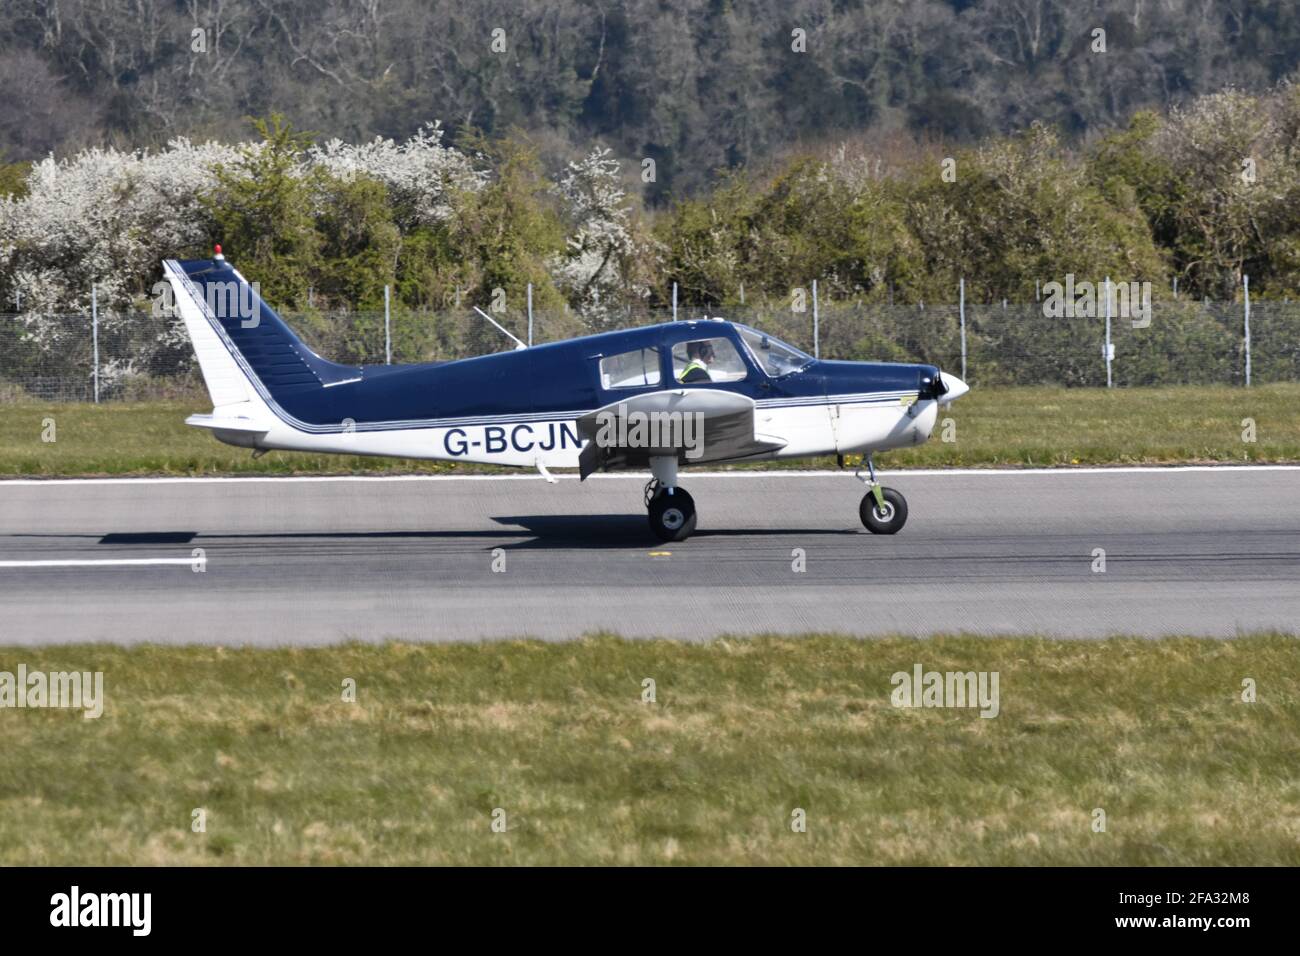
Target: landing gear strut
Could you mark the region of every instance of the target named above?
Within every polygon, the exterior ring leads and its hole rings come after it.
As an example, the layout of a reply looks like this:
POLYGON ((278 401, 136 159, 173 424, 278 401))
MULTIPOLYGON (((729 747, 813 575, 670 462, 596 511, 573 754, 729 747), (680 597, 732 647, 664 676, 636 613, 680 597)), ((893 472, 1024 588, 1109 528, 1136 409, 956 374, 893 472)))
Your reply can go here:
POLYGON ((693 499, 684 489, 677 486, 677 461, 675 457, 655 456, 650 461, 654 478, 646 485, 645 496, 650 527, 658 539, 665 542, 685 540, 694 531, 696 524, 696 511, 693 499))
POLYGON ((861 521, 870 532, 878 534, 895 534, 904 526, 908 513, 907 501, 902 494, 892 488, 885 488, 877 481, 872 456, 869 452, 864 459, 869 472, 869 477, 863 477, 860 467, 854 475, 865 483, 869 489, 860 503, 859 513, 861 521))

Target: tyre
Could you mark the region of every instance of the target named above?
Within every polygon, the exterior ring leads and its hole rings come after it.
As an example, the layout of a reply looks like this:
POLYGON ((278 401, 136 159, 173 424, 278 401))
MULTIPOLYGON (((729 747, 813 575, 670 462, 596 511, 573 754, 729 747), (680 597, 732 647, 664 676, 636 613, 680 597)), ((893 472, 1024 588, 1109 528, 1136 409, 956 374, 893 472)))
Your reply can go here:
POLYGON ((868 492, 863 498, 860 505, 860 517, 863 524, 870 532, 877 534, 895 534, 904 526, 908 515, 908 509, 906 501, 902 494, 893 489, 883 488, 882 493, 884 501, 884 510, 878 508, 874 494, 868 492))
POLYGON ((668 542, 685 540, 694 530, 696 523, 696 511, 694 502, 690 495, 680 488, 675 488, 671 494, 662 489, 650 502, 648 511, 651 530, 660 541, 668 542))

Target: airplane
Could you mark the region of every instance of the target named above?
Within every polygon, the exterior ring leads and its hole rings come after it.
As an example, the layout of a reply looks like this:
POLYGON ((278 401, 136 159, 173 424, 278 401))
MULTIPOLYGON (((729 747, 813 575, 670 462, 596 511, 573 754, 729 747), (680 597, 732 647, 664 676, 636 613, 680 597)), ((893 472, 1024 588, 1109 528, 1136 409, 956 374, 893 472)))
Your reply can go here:
POLYGON ((323 359, 304 343, 216 248, 211 259, 163 261, 164 271, 214 405, 211 413, 191 415, 185 423, 209 430, 221 442, 252 449, 255 458, 273 449, 465 462, 532 468, 553 483, 552 468, 577 468, 581 480, 598 471, 650 468, 644 496, 651 532, 662 542, 685 540, 697 527, 696 503, 678 481, 682 465, 826 457, 863 456, 855 474, 866 486, 858 516, 869 532, 894 535, 904 526, 909 512, 903 495, 877 481, 873 453, 923 443, 931 434, 939 409, 970 391, 965 382, 933 365, 821 360, 747 325, 716 318, 681 321, 607 332, 452 361, 351 366, 323 359))

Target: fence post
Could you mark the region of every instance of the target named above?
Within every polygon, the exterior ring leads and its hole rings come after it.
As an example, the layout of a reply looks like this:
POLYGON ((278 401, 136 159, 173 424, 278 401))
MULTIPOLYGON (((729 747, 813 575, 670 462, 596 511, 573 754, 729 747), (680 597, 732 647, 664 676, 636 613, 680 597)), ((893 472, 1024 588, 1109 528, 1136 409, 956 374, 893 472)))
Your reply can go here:
POLYGON ((819 314, 817 284, 817 280, 814 279, 812 283, 813 309, 813 328, 814 350, 814 358, 819 358, 819 314))
POLYGON ((92 347, 94 403, 98 405, 100 392, 99 381, 99 359, 97 305, 97 293, 96 284, 92 283, 92 347))
POLYGON ((527 341, 530 348, 533 344, 533 330, 534 326, 533 309, 533 286, 531 282, 527 284, 527 308, 528 330, 527 341))
POLYGON ((967 381, 967 348, 966 325, 964 305, 964 276, 959 281, 959 312, 961 359, 961 377, 963 381, 967 381))
POLYGON ((678 284, 674 280, 672 292, 672 320, 677 322, 678 284))
POLYGON ((391 348, 390 298, 390 287, 385 284, 384 291, 385 325, 385 344, 386 364, 392 365, 391 348))
POLYGON ((1104 354, 1106 365, 1107 388, 1112 388, 1112 371, 1113 349, 1111 342, 1111 286, 1109 276, 1105 280, 1105 296, 1106 300, 1105 319, 1105 337, 1104 354))
POLYGON ((1245 359, 1245 385, 1250 388, 1252 373, 1251 346, 1250 313, 1249 280, 1247 275, 1243 275, 1244 297, 1244 337, 1245 359))

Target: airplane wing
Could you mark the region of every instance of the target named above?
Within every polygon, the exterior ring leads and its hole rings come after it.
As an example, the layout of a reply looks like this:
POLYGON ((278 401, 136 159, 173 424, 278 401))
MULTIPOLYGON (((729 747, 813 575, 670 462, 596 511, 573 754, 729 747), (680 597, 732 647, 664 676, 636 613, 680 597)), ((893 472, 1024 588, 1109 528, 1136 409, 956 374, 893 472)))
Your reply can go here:
POLYGON ((577 420, 578 433, 588 441, 580 456, 580 478, 584 478, 598 470, 645 467, 652 456, 676 455, 680 463, 692 464, 753 456, 781 448, 787 443, 780 438, 755 434, 755 401, 747 396, 722 390, 685 388, 641 394, 602 407, 577 420))

